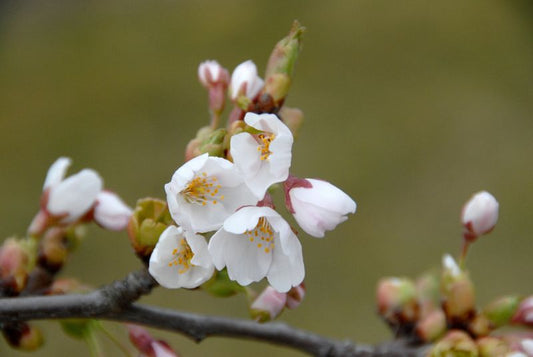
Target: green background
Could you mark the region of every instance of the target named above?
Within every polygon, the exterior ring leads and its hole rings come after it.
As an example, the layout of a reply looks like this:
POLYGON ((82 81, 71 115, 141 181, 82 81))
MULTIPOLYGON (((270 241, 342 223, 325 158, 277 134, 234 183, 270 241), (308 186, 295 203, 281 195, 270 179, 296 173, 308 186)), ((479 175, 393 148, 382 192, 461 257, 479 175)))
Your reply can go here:
MULTIPOLYGON (((253 59, 262 72, 273 45, 287 33, 293 19, 299 19, 307 30, 287 105, 303 109, 306 121, 293 150, 293 174, 327 179, 344 190, 358 202, 357 213, 322 240, 301 235, 306 266, 308 295, 299 309, 282 314, 281 320, 328 336, 372 343, 391 337, 375 313, 374 292, 376 281, 385 275, 414 276, 430 267, 438 266, 443 252, 458 253, 461 243, 460 208, 472 193, 484 189, 493 193, 500 202, 500 220, 494 232, 476 242, 467 261, 482 304, 503 293, 532 293, 533 170, 531 156, 533 152, 533 7, 530 1, 452 0, 446 2, 373 0, 345 1, 83 1, 1 2, 0 20, 0 238, 23 233, 36 211, 46 170, 57 157, 65 154, 74 160, 73 172, 89 166, 104 176, 105 186, 119 193, 131 206, 140 196, 164 197, 163 185, 183 161, 184 146, 208 119, 205 90, 197 83, 197 65, 205 59, 216 59, 230 70, 246 59, 253 59)), ((132 253, 125 233, 111 234, 92 226, 87 238, 61 275, 76 277, 97 287, 141 266, 132 253)), ((185 356, 295 356, 301 353, 260 343, 212 337, 198 345, 178 335, 157 333, 185 356)), ((202 292, 157 290, 143 302, 208 314, 247 317, 245 298, 215 299, 202 292)), ((89 356, 85 345, 61 335, 55 322, 39 322, 46 335, 46 345, 33 356, 89 356)), ((15 352, 0 341, 0 356, 24 356, 15 352)), ((108 355, 119 355, 119 351, 110 347, 108 355)))

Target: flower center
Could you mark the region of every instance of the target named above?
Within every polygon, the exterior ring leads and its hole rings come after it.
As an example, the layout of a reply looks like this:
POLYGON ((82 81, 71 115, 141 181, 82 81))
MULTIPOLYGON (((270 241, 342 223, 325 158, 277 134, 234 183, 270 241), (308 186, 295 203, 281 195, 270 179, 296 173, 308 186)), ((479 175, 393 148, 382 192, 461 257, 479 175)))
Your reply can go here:
POLYGON ((249 241, 257 244, 257 248, 263 249, 265 253, 270 253, 274 248, 274 232, 271 226, 267 220, 263 217, 261 217, 258 222, 257 226, 252 230, 247 230, 244 234, 248 237, 249 241))
POLYGON ((195 176, 187 185, 185 189, 180 192, 184 197, 187 202, 192 203, 200 204, 204 206, 208 203, 216 204, 220 201, 224 200, 224 195, 220 194, 221 185, 217 182, 218 180, 216 176, 207 176, 207 172, 202 172, 201 175, 195 176))
POLYGON ((269 147, 272 141, 274 140, 275 136, 274 134, 267 135, 263 134, 259 134, 258 137, 259 144, 257 150, 261 153, 260 160, 265 161, 263 160, 268 160, 269 156, 272 154, 269 147))
POLYGON ((169 267, 176 266, 178 267, 178 274, 182 274, 186 272, 192 267, 191 260, 194 255, 190 247, 185 240, 182 238, 179 243, 179 246, 172 251, 174 258, 168 265, 169 267))

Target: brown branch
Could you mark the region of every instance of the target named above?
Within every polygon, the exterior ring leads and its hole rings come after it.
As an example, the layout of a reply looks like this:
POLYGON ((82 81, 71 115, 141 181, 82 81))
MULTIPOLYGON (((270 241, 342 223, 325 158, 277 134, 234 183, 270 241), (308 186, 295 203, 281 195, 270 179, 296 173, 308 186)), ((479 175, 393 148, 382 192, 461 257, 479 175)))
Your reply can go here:
POLYGON ((31 320, 71 318, 92 318, 135 323, 180 333, 198 342, 208 337, 215 336, 250 339, 286 346, 317 356, 421 356, 423 351, 418 347, 409 346, 400 341, 382 344, 376 347, 356 344, 350 341, 341 341, 332 339, 310 332, 294 328, 282 323, 274 323, 260 324, 249 320, 200 315, 137 304, 133 304, 140 296, 149 292, 156 284, 145 269, 129 274, 124 280, 115 282, 88 294, 81 295, 77 294, 68 295, 7 298, 0 299, 0 323, 31 320))

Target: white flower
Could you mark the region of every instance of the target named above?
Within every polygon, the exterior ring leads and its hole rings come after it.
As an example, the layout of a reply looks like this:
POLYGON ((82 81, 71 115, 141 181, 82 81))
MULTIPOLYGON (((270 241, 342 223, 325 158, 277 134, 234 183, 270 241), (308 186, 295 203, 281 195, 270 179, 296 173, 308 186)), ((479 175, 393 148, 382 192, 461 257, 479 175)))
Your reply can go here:
POLYGON ((219 82, 226 86, 229 81, 229 75, 226 69, 223 68, 217 61, 213 60, 208 60, 201 63, 198 68, 198 77, 203 86, 209 87, 219 82))
POLYGON ((132 214, 132 209, 123 202, 118 195, 109 191, 101 191, 97 196, 94 211, 94 219, 99 225, 107 229, 117 231, 125 229, 132 214))
POLYGON ((277 116, 273 114, 264 114, 246 113, 244 120, 248 125, 262 132, 257 135, 252 135, 248 133, 242 133, 235 135, 231 138, 230 150, 235 164, 241 171, 245 178, 245 182, 255 195, 260 198, 264 197, 265 193, 269 186, 275 183, 286 181, 291 163, 293 138, 292 134, 289 128, 279 120, 277 116))
POLYGON ((227 219, 221 229, 214 234, 209 243, 209 250, 216 268, 220 270, 226 267, 231 280, 235 280, 241 285, 245 286, 267 277, 269 284, 279 292, 287 292, 291 287, 299 285, 305 276, 301 244, 287 222, 275 211, 268 207, 256 207, 248 206, 240 209, 227 219))
POLYGON ((71 223, 77 220, 90 210, 94 203, 98 194, 102 189, 103 182, 100 176, 94 170, 88 169, 84 169, 78 173, 64 179, 67 170, 71 163, 70 159, 63 157, 57 160, 50 168, 46 177, 43 189, 47 193, 46 208, 47 212, 51 215, 60 218, 60 223, 71 223))
POLYGON ((355 213, 356 209, 356 203, 345 193, 335 186, 325 181, 314 179, 300 179, 291 177, 286 181, 285 186, 288 192, 287 199, 287 207, 303 230, 310 235, 316 237, 324 237, 325 231, 333 230, 337 225, 345 221, 348 213, 355 213))
POLYGON ((232 73, 230 86, 231 96, 232 100, 236 100, 240 95, 243 95, 250 99, 254 99, 262 88, 263 88, 264 82, 257 74, 257 69, 255 64, 250 59, 238 65, 232 73))
POLYGON ((204 237, 190 232, 184 231, 181 227, 169 226, 161 235, 152 253, 149 263, 149 272, 160 285, 167 288, 193 288, 197 287, 209 279, 213 276, 214 268, 207 248, 207 244, 204 237))
POLYGON ((168 205, 171 215, 175 221, 186 229, 196 232, 205 232, 215 230, 221 227, 224 221, 228 217, 238 208, 245 205, 252 205, 257 203, 257 199, 244 184, 242 177, 231 162, 222 158, 208 156, 208 154, 203 154, 185 163, 174 174, 170 183, 165 185, 168 205))
POLYGON ((462 223, 466 229, 465 238, 470 239, 474 239, 481 235, 488 233, 493 229, 497 222, 498 218, 499 205, 495 198, 489 193, 485 191, 481 191, 472 196, 472 197, 463 207, 461 217, 462 223))

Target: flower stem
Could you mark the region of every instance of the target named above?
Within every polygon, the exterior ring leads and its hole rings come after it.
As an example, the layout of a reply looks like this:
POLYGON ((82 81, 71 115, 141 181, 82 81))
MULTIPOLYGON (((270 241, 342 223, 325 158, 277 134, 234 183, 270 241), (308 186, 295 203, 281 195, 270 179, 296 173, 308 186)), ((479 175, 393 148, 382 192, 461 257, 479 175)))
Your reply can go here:
POLYGON ((465 270, 464 269, 466 258, 468 251, 469 245, 470 247, 470 242, 465 239, 463 241, 462 249, 459 261, 459 268, 460 266, 461 270, 465 270))
POLYGON ((100 327, 100 329, 107 338, 112 342, 123 352, 126 357, 132 357, 131 353, 125 345, 120 341, 107 329, 102 325, 104 324, 99 323, 100 327))

